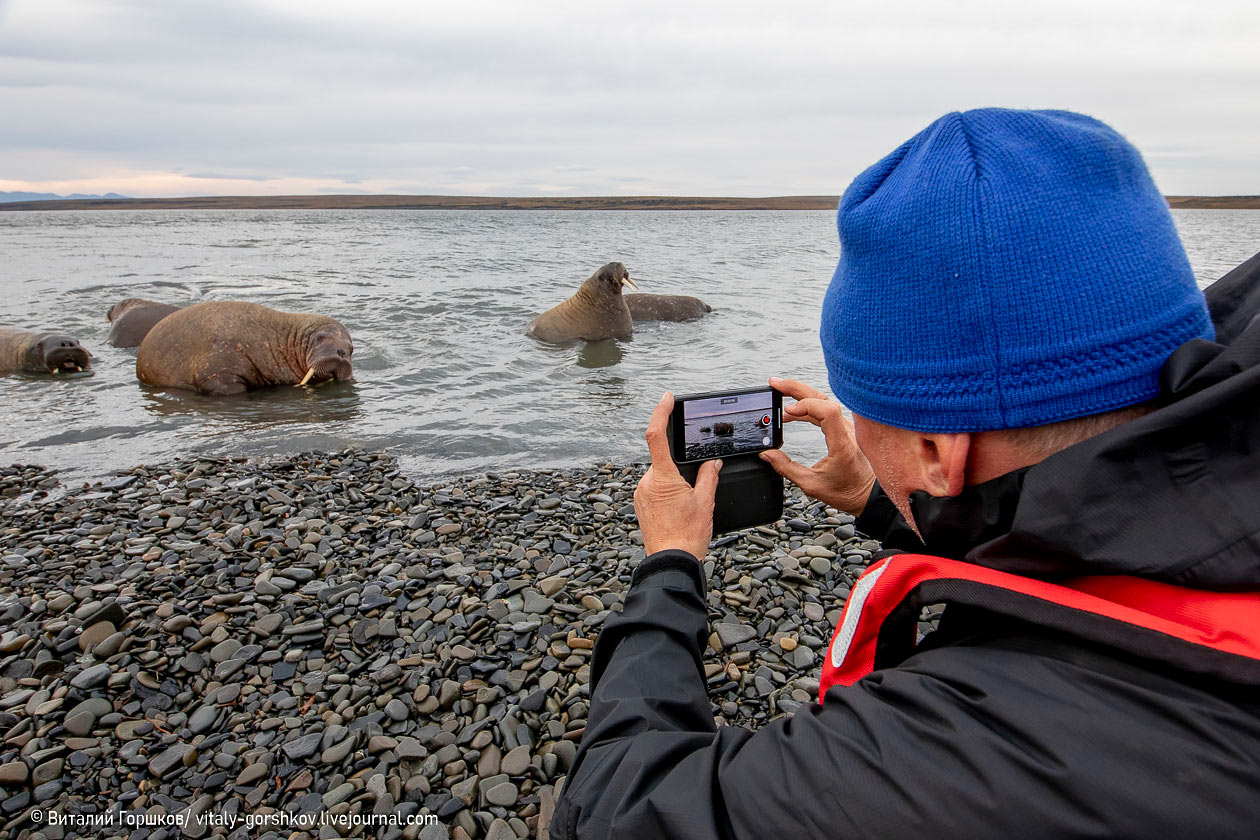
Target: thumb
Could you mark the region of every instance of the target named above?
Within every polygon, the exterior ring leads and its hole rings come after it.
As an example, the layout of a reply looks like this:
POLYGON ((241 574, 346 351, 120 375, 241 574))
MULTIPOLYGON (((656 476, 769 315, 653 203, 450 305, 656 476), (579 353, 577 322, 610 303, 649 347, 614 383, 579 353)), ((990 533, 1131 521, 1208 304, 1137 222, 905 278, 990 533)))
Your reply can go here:
POLYGON ((811 469, 795 461, 778 449, 768 449, 760 453, 761 459, 769 463, 780 475, 804 489, 804 485, 813 483, 814 474, 811 469))
POLYGON ((714 500, 718 479, 718 475, 723 464, 720 459, 704 462, 700 469, 695 486, 696 492, 703 498, 707 500, 714 500))

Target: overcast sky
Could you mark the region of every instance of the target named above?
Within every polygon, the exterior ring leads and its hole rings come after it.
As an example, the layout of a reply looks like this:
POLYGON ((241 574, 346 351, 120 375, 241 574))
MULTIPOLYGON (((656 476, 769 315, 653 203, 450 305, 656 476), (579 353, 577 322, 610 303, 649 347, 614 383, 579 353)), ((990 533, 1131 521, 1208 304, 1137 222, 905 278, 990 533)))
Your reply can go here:
POLYGON ((426 0, 0 0, 0 190, 101 193, 112 191, 134 196, 372 192, 504 195, 770 195, 839 193, 856 174, 944 112, 981 106, 1052 107, 1084 111, 1111 123, 1139 146, 1167 194, 1260 194, 1260 2, 1130 0, 957 2, 914 0, 721 3, 426 0))

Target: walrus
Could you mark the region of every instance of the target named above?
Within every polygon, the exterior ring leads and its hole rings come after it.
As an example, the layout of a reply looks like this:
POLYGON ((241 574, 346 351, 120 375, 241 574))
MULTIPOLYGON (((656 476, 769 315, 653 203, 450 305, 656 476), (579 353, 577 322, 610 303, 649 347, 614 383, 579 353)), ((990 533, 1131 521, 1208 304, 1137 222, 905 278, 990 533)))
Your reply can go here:
POLYGON ((281 312, 258 304, 238 301, 219 301, 194 304, 168 315, 155 325, 139 346, 136 363, 137 376, 144 384, 196 390, 209 395, 231 395, 266 386, 316 384, 332 380, 351 381, 353 348, 350 335, 342 324, 328 316, 281 312))
POLYGON ((112 306, 107 313, 106 318, 112 324, 108 338, 109 343, 113 346, 123 348, 138 347, 153 326, 166 316, 181 309, 177 306, 140 298, 127 298, 112 306))
POLYGON ((75 339, 67 335, 51 332, 38 332, 0 326, 0 375, 21 372, 58 374, 79 372, 90 370, 92 355, 75 339))
POLYGON ((696 297, 680 295, 640 294, 624 295, 626 304, 634 321, 685 321, 699 318, 712 311, 711 307, 696 297))
POLYGON ((621 290, 625 285, 637 289, 622 262, 612 262, 603 266, 583 282, 579 289, 569 298, 538 316, 528 325, 527 334, 547 343, 561 343, 576 340, 596 341, 610 338, 629 339, 633 332, 633 322, 621 290))

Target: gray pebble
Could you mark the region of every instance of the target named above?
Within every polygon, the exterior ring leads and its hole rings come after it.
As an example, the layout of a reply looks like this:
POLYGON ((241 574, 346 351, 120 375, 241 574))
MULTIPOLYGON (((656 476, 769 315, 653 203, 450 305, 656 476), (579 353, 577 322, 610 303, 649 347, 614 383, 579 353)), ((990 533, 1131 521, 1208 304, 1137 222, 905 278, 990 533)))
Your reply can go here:
POLYGON ((747 641, 757 637, 757 632, 754 627, 744 624, 718 623, 714 628, 722 644, 728 648, 747 641))
POLYGON ((516 785, 509 782, 502 782, 487 790, 485 794, 486 801, 494 805, 498 805, 504 807, 514 805, 517 799, 518 793, 518 789, 516 785))

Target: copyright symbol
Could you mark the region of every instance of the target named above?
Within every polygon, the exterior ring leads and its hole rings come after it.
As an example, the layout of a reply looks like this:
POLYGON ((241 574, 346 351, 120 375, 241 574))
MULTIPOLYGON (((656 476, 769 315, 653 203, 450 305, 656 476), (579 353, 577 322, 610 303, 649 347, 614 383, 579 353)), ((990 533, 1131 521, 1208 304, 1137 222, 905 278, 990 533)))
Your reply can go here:
POLYGON ((44 813, 40 809, 35 809, 30 813, 30 818, 33 822, 38 823, 43 821, 44 813))

